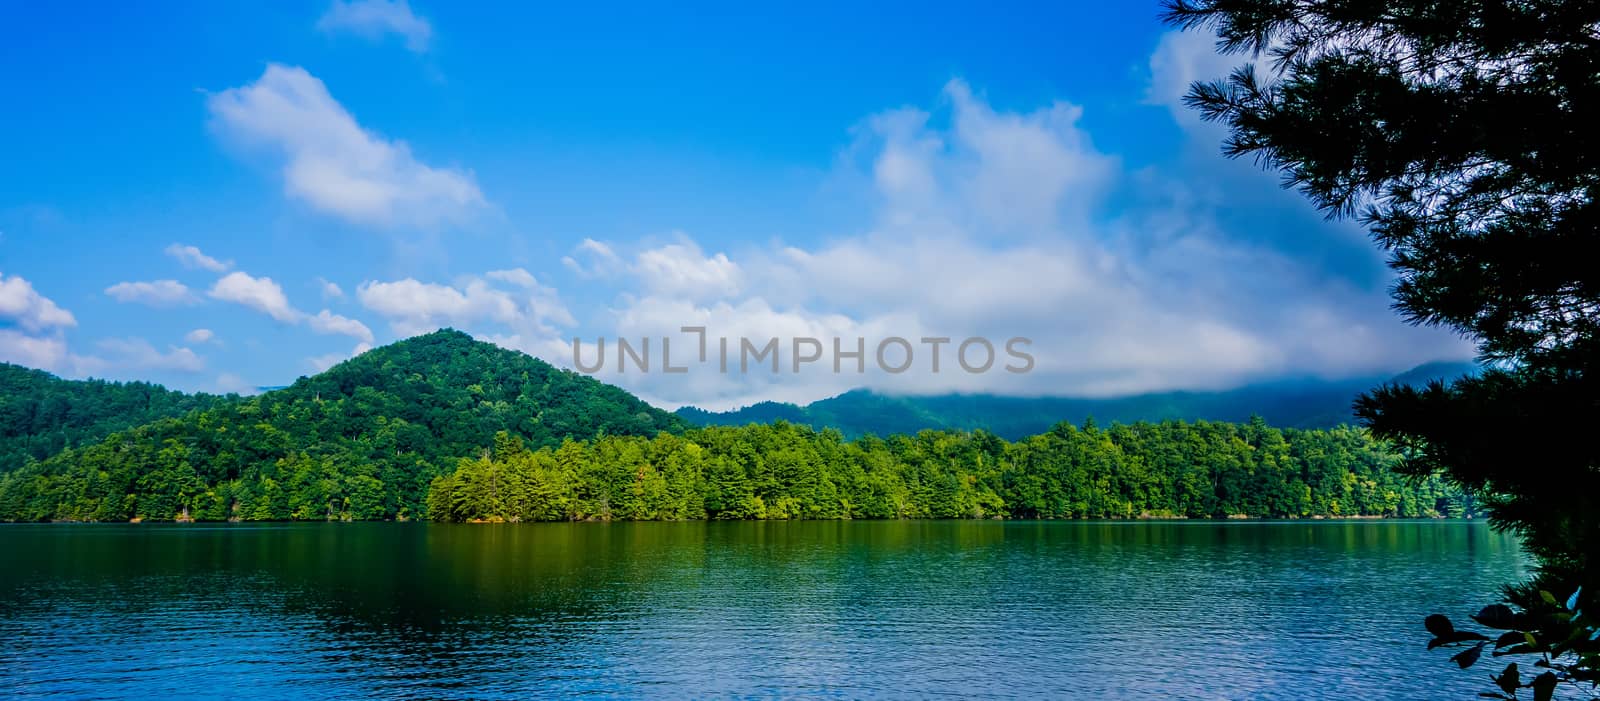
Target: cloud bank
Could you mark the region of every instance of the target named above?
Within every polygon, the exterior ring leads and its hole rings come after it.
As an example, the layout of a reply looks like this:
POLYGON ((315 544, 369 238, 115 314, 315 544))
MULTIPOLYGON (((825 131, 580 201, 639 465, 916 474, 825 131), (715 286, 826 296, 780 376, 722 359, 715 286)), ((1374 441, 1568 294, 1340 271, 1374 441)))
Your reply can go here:
MULTIPOLYGON (((579 274, 622 289, 602 320, 584 327, 606 337, 673 339, 677 349, 693 342, 679 327, 704 325, 713 337, 868 339, 937 337, 1030 338, 1037 366, 1028 374, 952 372, 953 355, 937 375, 920 362, 910 373, 834 373, 826 362, 809 367, 799 376, 761 372, 617 373, 614 358, 602 376, 664 404, 690 403, 724 408, 766 399, 811 400, 861 386, 901 392, 992 392, 1004 394, 1102 396, 1181 389, 1217 389, 1283 376, 1345 377, 1387 372, 1433 359, 1470 357, 1470 346, 1450 334, 1406 326, 1391 313, 1381 268, 1371 255, 1345 270, 1329 267, 1293 237, 1344 236, 1331 227, 1277 238, 1236 236, 1237 224, 1193 192, 1220 168, 1216 158, 1178 161, 1165 169, 1127 169, 1116 155, 1101 151, 1081 122, 1084 108, 1062 101, 1015 113, 996 109, 962 81, 951 81, 935 109, 900 108, 866 118, 844 157, 845 181, 861 184, 874 226, 818 245, 771 245, 708 253, 683 233, 668 245, 585 240, 562 263, 579 274)), ((1270 178, 1243 175, 1259 191, 1260 220, 1276 217, 1272 207, 1304 206, 1273 190, 1270 178)), ((1175 58, 1162 64, 1185 74, 1157 76, 1152 84, 1184 84, 1198 69, 1175 58)), ((566 347, 556 361, 573 364, 566 347)))

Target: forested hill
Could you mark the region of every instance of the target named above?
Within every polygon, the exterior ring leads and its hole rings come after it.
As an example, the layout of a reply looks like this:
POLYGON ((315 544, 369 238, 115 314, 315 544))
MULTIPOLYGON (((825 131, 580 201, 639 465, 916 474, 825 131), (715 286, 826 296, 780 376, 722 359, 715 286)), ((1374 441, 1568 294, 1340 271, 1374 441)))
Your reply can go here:
POLYGON ((195 410, 209 408, 221 402, 237 400, 235 395, 187 394, 144 382, 117 383, 100 380, 66 380, 43 371, 0 363, 0 472, 12 470, 32 460, 42 460, 67 448, 98 442, 112 433, 165 418, 181 416, 195 410))
POLYGON ((1090 417, 1102 423, 1160 422, 1165 420, 1242 422, 1261 415, 1270 425, 1288 428, 1328 428, 1353 422, 1352 403, 1356 395, 1386 382, 1420 386, 1433 379, 1452 379, 1479 371, 1470 363, 1428 363, 1395 377, 1377 377, 1340 381, 1309 381, 1269 383, 1216 392, 1169 392, 1109 398, 1015 397, 975 394, 967 395, 891 396, 860 389, 802 406, 785 403, 764 402, 728 412, 710 412, 693 407, 680 408, 678 415, 697 426, 742 425, 783 420, 820 429, 835 428, 846 436, 912 434, 922 430, 986 430, 1011 441, 1046 431, 1059 422, 1081 423, 1090 417))
POLYGON ((457 459, 481 453, 501 430, 523 437, 531 447, 554 447, 565 438, 602 435, 646 435, 684 429, 683 422, 622 390, 519 353, 476 341, 462 332, 444 330, 377 348, 287 388, 114 434, 102 442, 71 450, 0 477, 0 520, 124 520, 132 518, 325 518, 335 515, 358 519, 420 516, 427 486, 435 476, 455 469, 457 459))

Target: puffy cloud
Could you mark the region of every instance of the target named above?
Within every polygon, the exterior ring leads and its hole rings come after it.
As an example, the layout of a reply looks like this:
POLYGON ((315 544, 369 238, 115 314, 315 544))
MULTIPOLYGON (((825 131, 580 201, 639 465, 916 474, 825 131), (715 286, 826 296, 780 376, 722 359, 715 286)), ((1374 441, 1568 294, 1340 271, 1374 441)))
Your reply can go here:
POLYGON ((397 35, 405 39, 407 48, 416 53, 426 52, 432 35, 432 27, 428 21, 415 15, 406 0, 335 0, 318 21, 316 28, 324 32, 350 32, 369 39, 376 40, 388 34, 397 35))
MULTIPOLYGON (((1450 334, 1407 326, 1390 312, 1380 261, 1367 255, 1336 264, 1282 238, 1246 236, 1209 197, 1196 197, 1184 163, 1173 172, 1125 169, 1116 156, 1099 151, 1082 125, 1080 107, 1060 102, 1022 113, 997 110, 959 81, 944 90, 948 114, 902 109, 866 119, 845 156, 843 180, 871 188, 861 200, 876 203, 868 229, 818 245, 757 247, 737 254, 706 254, 688 238, 625 258, 614 251, 634 246, 585 241, 566 264, 583 274, 604 270, 625 285, 609 317, 589 326, 612 338, 652 338, 658 364, 660 337, 671 337, 675 365, 690 359, 694 335, 679 332, 681 326, 705 326, 710 338, 729 337, 736 367, 738 338, 779 338, 782 364, 789 364, 793 337, 866 339, 868 372, 832 373, 831 350, 800 374, 723 371, 694 364, 688 374, 617 372, 614 344, 603 377, 665 404, 693 403, 720 408, 766 399, 810 400, 858 386, 917 393, 953 391, 1098 396, 1181 389, 1220 389, 1254 381, 1291 376, 1343 377, 1396 371, 1427 360, 1470 357, 1470 347, 1450 334), (1031 374, 953 371, 953 349, 944 348, 942 372, 933 375, 924 355, 909 373, 878 372, 871 356, 878 341, 886 337, 988 337, 997 347, 1013 336, 1028 337, 1037 363, 1031 374)), ((1326 227, 1294 236, 1340 238, 1344 232, 1326 227)), ((571 345, 549 351, 563 364, 573 364, 571 345)), ((1241 187, 1274 190, 1269 178, 1251 178, 1241 187)))
POLYGON ((0 272, 0 361, 75 376, 83 371, 83 359, 70 352, 64 336, 64 330, 77 325, 73 315, 36 291, 28 280, 19 276, 8 276, 0 272))
POLYGON ((397 323, 396 331, 404 335, 426 332, 442 324, 464 324, 480 320, 505 322, 515 317, 516 306, 507 293, 495 289, 481 281, 470 281, 461 289, 447 285, 421 282, 412 277, 390 282, 368 281, 358 288, 357 297, 365 307, 397 323))
POLYGON ((1225 55, 1217 52, 1217 38, 1212 34, 1202 31, 1171 31, 1163 35, 1149 61, 1150 80, 1146 93, 1146 102, 1167 107, 1176 121, 1186 126, 1194 126, 1201 123, 1199 113, 1183 105, 1183 99, 1194 82, 1201 81, 1210 82, 1227 77, 1235 67, 1245 62, 1247 57, 1237 54, 1225 55))
POLYGON ((167 255, 176 259, 187 268, 204 270, 218 273, 226 271, 232 267, 232 261, 221 261, 205 254, 196 246, 173 243, 164 250, 167 255))
POLYGON ((386 139, 362 127, 328 91, 324 83, 301 68, 271 63, 256 82, 212 95, 207 102, 216 132, 237 143, 274 153, 283 160, 284 187, 288 196, 303 201, 316 209, 354 223, 385 228, 403 227, 432 228, 442 223, 463 221, 487 204, 471 172, 452 168, 435 168, 416 160, 406 142, 386 139))
POLYGON ((563 264, 584 278, 612 278, 622 275, 633 276, 649 293, 699 300, 710 300, 733 297, 739 293, 743 284, 743 270, 724 253, 705 254, 697 243, 683 233, 675 233, 673 242, 654 246, 643 246, 626 262, 611 245, 585 238, 569 256, 563 257, 563 264))
POLYGON ((945 215, 988 236, 1011 233, 1035 238, 1086 228, 1117 174, 1117 159, 1097 150, 1079 123, 1084 108, 1060 101, 1030 113, 1000 113, 992 109, 961 81, 952 81, 944 90, 952 105, 953 126, 950 133, 933 137, 924 132, 917 137, 925 141, 937 138, 951 147, 925 166, 932 177, 948 184, 941 188, 941 201, 952 195, 966 208, 945 215))
POLYGON ((651 293, 697 300, 727 298, 739 293, 741 285, 741 270, 723 252, 707 257, 694 242, 686 240, 646 250, 638 255, 633 266, 633 272, 651 293))
POLYGON ((316 281, 320 284, 321 293, 324 299, 340 299, 344 297, 344 293, 340 286, 328 280, 319 277, 316 281))
POLYGON ((139 303, 157 307, 165 307, 187 305, 198 303, 198 298, 184 285, 174 280, 158 280, 147 282, 141 281, 117 283, 105 289, 105 293, 117 301, 139 303))
POLYGON ((185 334, 184 338, 185 342, 193 344, 203 344, 215 340, 215 333, 209 329, 203 328, 197 328, 185 334))
POLYGON ((365 344, 371 344, 374 339, 372 331, 363 323, 357 320, 331 313, 328 309, 324 309, 316 315, 307 317, 307 323, 314 331, 324 334, 340 334, 349 336, 358 340, 365 344))
POLYGON ((569 326, 576 323, 555 290, 538 284, 530 275, 520 275, 510 271, 499 271, 498 275, 468 276, 451 285, 423 282, 410 278, 393 281, 367 281, 358 288, 356 296, 366 308, 388 319, 397 335, 407 336, 423 333, 445 326, 469 329, 491 326, 507 328, 520 337, 546 339, 554 337, 556 325, 569 326), (498 288, 493 282, 509 282, 515 289, 498 288))
POLYGON ((236 271, 220 279, 207 294, 216 299, 237 303, 264 313, 281 322, 288 324, 297 324, 303 322, 316 333, 344 335, 357 339, 363 346, 368 346, 376 340, 371 329, 362 321, 334 313, 330 310, 324 309, 314 315, 305 313, 292 306, 280 285, 268 277, 254 277, 242 271, 236 271))
POLYGON ((8 276, 0 272, 0 321, 11 323, 27 331, 35 332, 76 326, 76 319, 71 313, 37 292, 29 281, 19 276, 8 276))
POLYGON ((241 271, 236 271, 225 276, 216 282, 208 293, 214 299, 237 303, 264 313, 281 322, 294 323, 301 318, 302 314, 291 306, 281 287, 269 277, 253 277, 241 271))
POLYGON ((204 369, 204 360, 190 349, 186 347, 171 346, 164 352, 157 349, 146 340, 138 338, 108 339, 99 342, 98 347, 110 357, 104 362, 119 370, 164 370, 194 373, 204 369))

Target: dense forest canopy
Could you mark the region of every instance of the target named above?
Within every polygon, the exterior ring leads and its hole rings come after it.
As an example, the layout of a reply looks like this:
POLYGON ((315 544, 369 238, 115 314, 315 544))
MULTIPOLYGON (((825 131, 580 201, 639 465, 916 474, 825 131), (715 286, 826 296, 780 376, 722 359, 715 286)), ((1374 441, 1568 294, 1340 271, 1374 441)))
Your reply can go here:
POLYGON ((165 418, 176 417, 238 398, 232 395, 187 394, 144 382, 117 383, 100 380, 66 380, 42 371, 0 362, 0 472, 12 470, 34 460, 43 460, 66 449, 100 441, 112 433, 165 418))
POLYGON ((502 430, 523 437, 530 446, 555 446, 570 436, 643 435, 682 429, 681 421, 619 389, 519 353, 473 340, 462 332, 444 330, 375 349, 285 389, 116 433, 99 443, 73 449, 0 477, 0 518, 11 520, 100 520, 195 518, 401 518, 421 515, 427 485, 434 476, 454 469, 456 459, 478 453, 502 430), (252 513, 257 504, 285 505, 287 510, 271 508, 252 513))
POLYGON ((514 437, 500 435, 492 451, 462 462, 454 473, 435 479, 429 497, 431 518, 444 521, 521 521, 587 519, 670 520, 679 519, 1012 518, 1266 518, 1472 515, 1472 501, 1435 478, 1411 482, 1389 471, 1397 457, 1358 429, 1278 430, 1257 419, 1245 424, 1207 422, 1115 425, 1108 429, 1063 423, 1044 433, 1013 443, 984 432, 925 431, 916 435, 846 441, 837 430, 818 431, 788 423, 695 429, 681 435, 662 434, 653 438, 612 436, 531 451, 514 437))

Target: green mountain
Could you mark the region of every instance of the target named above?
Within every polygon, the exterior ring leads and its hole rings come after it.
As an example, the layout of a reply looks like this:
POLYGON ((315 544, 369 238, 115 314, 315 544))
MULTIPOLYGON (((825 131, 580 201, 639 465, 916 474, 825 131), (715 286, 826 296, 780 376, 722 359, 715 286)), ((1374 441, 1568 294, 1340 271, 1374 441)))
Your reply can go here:
POLYGON ((457 460, 484 452, 499 431, 521 436, 530 447, 556 447, 566 438, 605 435, 648 435, 684 429, 683 421, 616 388, 517 352, 478 342, 462 332, 444 330, 375 349, 283 389, 116 433, 97 444, 76 448, 0 477, 0 520, 103 520, 197 518, 220 520, 227 518, 406 518, 420 515, 429 481, 455 468, 457 460))
POLYGON ((45 372, 0 362, 0 473, 15 469, 32 460, 42 460, 69 448, 98 442, 112 433, 165 418, 174 417, 239 399, 232 395, 187 394, 144 382, 117 383, 100 380, 66 380, 45 372))
POLYGON ((1447 380, 1479 371, 1472 363, 1429 363, 1392 378, 1363 378, 1338 382, 1312 381, 1268 383, 1219 392, 1167 392, 1113 398, 1011 397, 981 394, 956 394, 925 396, 893 396, 860 389, 802 406, 784 403, 765 402, 727 412, 710 412, 692 407, 679 408, 678 415, 699 426, 736 426, 782 420, 819 429, 834 428, 847 436, 913 434, 925 429, 962 430, 983 429, 1011 441, 1047 431, 1060 421, 1080 424, 1091 418, 1102 423, 1160 422, 1165 420, 1243 422, 1260 415, 1270 425, 1288 428, 1328 428, 1354 422, 1351 405, 1358 394, 1386 382, 1419 386, 1437 378, 1447 380))

